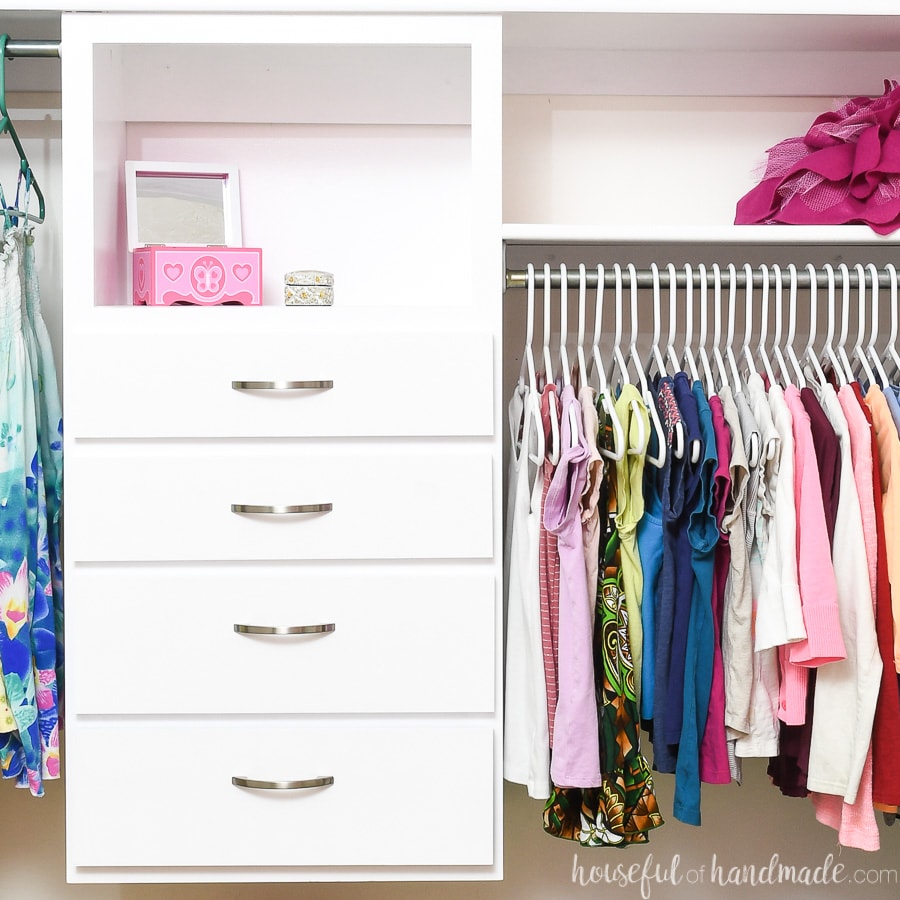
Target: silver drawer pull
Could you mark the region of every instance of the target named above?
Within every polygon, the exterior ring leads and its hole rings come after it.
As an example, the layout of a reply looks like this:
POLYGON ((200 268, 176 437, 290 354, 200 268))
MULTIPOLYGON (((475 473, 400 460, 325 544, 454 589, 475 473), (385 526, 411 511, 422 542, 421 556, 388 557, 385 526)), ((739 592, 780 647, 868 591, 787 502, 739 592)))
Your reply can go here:
POLYGON ((335 631, 335 623, 328 623, 313 625, 291 626, 264 626, 240 624, 234 623, 234 631, 241 634, 276 635, 297 635, 330 633, 335 631))
POLYGON ((332 380, 301 380, 297 381, 287 380, 271 380, 267 381, 232 381, 232 389, 241 391, 248 390, 288 391, 297 390, 325 390, 332 389, 334 385, 332 380))
POLYGON ((334 779, 331 775, 299 780, 262 780, 236 776, 232 776, 232 785, 254 789, 267 790, 294 790, 316 788, 330 785, 334 783, 334 779))
POLYGON ((332 511, 333 503, 316 503, 315 504, 281 505, 231 504, 231 512, 239 513, 281 515, 292 514, 307 514, 332 511))

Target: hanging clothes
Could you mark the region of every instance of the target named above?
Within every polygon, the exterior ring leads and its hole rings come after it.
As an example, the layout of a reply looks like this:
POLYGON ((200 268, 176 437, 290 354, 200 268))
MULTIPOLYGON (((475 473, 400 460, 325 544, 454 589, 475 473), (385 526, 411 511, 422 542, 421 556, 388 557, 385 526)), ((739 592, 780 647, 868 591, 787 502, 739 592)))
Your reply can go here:
POLYGON ((512 437, 509 492, 512 501, 508 509, 507 528, 509 547, 504 736, 504 776, 507 780, 527 786, 529 796, 546 801, 550 793, 549 767, 550 759, 547 696, 541 635, 539 549, 543 471, 533 459, 538 449, 537 430, 541 426, 538 395, 527 390, 517 391, 510 404, 510 418, 512 437))
MULTIPOLYGON (((746 381, 718 366, 719 385, 705 364, 706 386, 681 371, 651 379, 644 394, 628 383, 614 387, 615 403, 602 405, 593 389, 550 384, 535 399, 535 434, 539 422, 548 452, 522 473, 523 448, 514 441, 510 473, 512 516, 534 527, 533 511, 540 506, 541 535, 515 527, 510 550, 515 566, 539 556, 530 628, 540 619, 530 658, 544 679, 528 688, 546 713, 543 751, 514 768, 532 796, 546 783, 543 828, 550 834, 594 848, 644 843, 663 820, 640 741, 643 733, 653 741, 653 769, 674 776, 673 815, 693 825, 701 822, 701 783, 742 782, 745 757, 767 758, 769 778, 784 795, 809 798, 818 821, 836 830, 840 844, 873 851, 880 845, 875 810, 894 817, 900 804, 900 710, 892 562, 898 531, 900 447, 893 388, 871 383, 865 397, 846 364, 839 376, 851 382, 836 391, 822 375, 805 377, 789 344, 792 372, 780 353, 777 376, 760 348, 766 376, 755 373, 749 355, 746 381), (523 553, 516 535, 527 535, 537 551, 523 553), (663 457, 659 468, 644 465, 647 452, 663 457), (552 448, 553 419, 559 424, 559 447, 552 448)), ((507 677, 520 670, 524 641, 521 577, 511 570, 507 677)), ((507 699, 525 696, 507 687, 507 699)))
MULTIPOLYGON (((0 764, 4 777, 13 778, 37 797, 43 793, 43 780, 59 777, 59 733, 57 671, 58 620, 54 602, 53 572, 58 567, 58 530, 53 530, 57 557, 51 561, 45 474, 41 453, 41 423, 52 421, 52 403, 42 400, 40 353, 34 325, 29 322, 25 288, 35 289, 36 281, 26 274, 26 232, 18 226, 6 231, 0 261, 0 363, 5 390, 0 393, 0 448, 2 452, 0 484, 4 525, 0 530, 0 658, 7 703, 17 728, 0 736, 0 764)), ((57 457, 53 463, 53 485, 62 476, 57 457)), ((43 441, 46 447, 55 442, 45 425, 43 441)), ((33 297, 32 314, 40 307, 33 297)))
POLYGON ((601 518, 601 577, 597 587, 593 645, 600 738, 600 763, 603 784, 595 788, 577 788, 555 787, 544 809, 544 830, 551 835, 575 841, 586 847, 615 846, 647 842, 649 832, 663 823, 655 796, 650 768, 640 749, 640 726, 634 687, 632 662, 628 640, 627 615, 622 579, 620 546, 615 524, 615 484, 607 469, 600 492, 600 508, 609 512, 601 518))

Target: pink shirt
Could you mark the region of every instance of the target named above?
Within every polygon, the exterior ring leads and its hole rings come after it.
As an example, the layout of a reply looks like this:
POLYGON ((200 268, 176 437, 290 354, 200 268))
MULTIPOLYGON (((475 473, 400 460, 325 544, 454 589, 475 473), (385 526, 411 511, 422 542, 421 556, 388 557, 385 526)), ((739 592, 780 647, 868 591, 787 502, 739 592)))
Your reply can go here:
POLYGON ((782 647, 780 654, 782 669, 779 716, 785 723, 799 725, 805 723, 808 668, 845 658, 846 654, 839 622, 836 581, 831 556, 814 445, 808 415, 796 387, 790 384, 784 391, 785 402, 791 414, 794 443, 794 490, 797 521, 796 549, 798 581, 806 638, 782 647))
POLYGON ((558 693, 555 716, 553 750, 550 773, 552 782, 558 787, 595 787, 601 784, 598 719, 593 662, 593 638, 594 602, 587 585, 581 519, 581 501, 587 478, 587 467, 591 452, 584 434, 581 407, 570 384, 563 389, 560 419, 561 453, 545 499, 543 518, 545 529, 557 538, 560 572, 558 614, 558 693))
POLYGON ((816 461, 816 451, 806 411, 795 385, 785 388, 785 399, 792 414, 795 443, 795 498, 798 515, 797 542, 798 572, 802 609, 807 638, 789 645, 789 660, 798 666, 815 667, 846 658, 846 651, 840 627, 836 580, 831 557, 830 546, 816 461))

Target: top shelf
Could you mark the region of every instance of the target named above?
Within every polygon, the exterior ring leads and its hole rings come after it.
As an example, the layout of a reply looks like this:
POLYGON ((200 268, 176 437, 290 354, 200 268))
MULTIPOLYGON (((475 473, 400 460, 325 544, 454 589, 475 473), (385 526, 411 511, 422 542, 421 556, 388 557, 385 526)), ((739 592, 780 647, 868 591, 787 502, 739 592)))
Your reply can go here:
MULTIPOLYGON (((696 0, 675 5, 669 0, 622 2, 564 2, 552 4, 535 0, 465 0, 455 3, 424 0, 379 3, 375 0, 347 0, 329 4, 317 0, 177 0, 107 0, 103 2, 7 2, 7 29, 16 37, 53 37, 59 33, 59 10, 123 12, 196 12, 429 14, 490 13, 503 15, 504 93, 552 95, 835 97, 878 92, 883 79, 898 76, 897 52, 900 48, 900 12, 894 0, 870 0, 856 4, 851 14, 835 14, 823 0, 763 0, 733 4, 725 11, 714 0, 696 0)), ((181 40, 178 31, 170 28, 163 38, 175 45, 181 40)), ((248 45, 256 39, 247 34, 248 45)))
POLYGON ((781 19, 790 16, 816 17, 821 20, 855 20, 874 16, 895 17, 897 10, 895 0, 863 0, 855 5, 853 15, 834 13, 834 6, 819 0, 737 0, 723 10, 721 0, 684 0, 676 5, 670 0, 565 0, 556 3, 545 0, 458 0, 443 2, 439 0, 313 0, 199 0, 6 0, 4 10, 141 12, 150 11, 207 12, 452 13, 501 13, 510 15, 551 12, 564 13, 634 14, 644 16, 653 14, 700 15, 720 21, 742 17, 768 17, 781 19))

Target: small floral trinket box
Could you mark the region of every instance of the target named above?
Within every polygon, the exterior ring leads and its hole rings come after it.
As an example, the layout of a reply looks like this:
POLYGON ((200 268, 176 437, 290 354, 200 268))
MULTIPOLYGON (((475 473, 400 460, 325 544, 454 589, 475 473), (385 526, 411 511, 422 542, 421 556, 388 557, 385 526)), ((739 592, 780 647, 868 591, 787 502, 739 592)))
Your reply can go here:
POLYGON ((299 270, 285 274, 285 305, 320 306, 332 306, 334 297, 334 277, 331 273, 313 270, 299 270))

